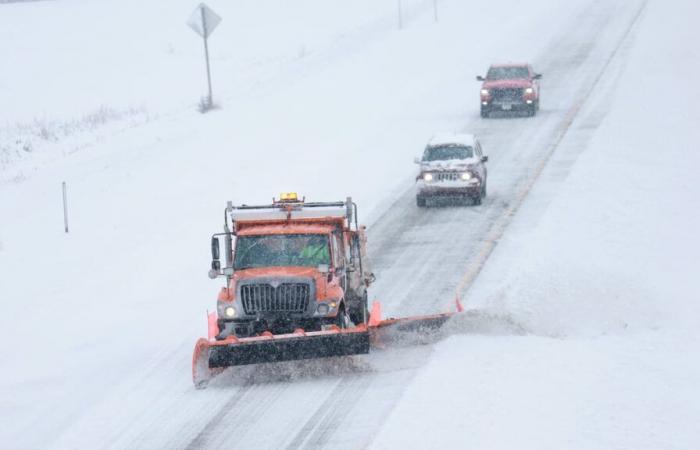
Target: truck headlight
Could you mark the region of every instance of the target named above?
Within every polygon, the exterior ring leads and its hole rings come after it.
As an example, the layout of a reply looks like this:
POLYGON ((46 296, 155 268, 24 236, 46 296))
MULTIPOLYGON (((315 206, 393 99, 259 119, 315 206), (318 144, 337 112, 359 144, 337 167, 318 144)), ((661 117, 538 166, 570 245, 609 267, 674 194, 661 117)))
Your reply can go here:
POLYGON ((534 93, 534 89, 530 87, 531 88, 526 88, 524 92, 526 93, 524 94, 530 94, 534 93))
POLYGON ((489 94, 489 90, 487 89, 481 89, 480 91, 481 95, 486 96, 490 95, 489 94))
POLYGON ((463 172, 461 175, 461 179, 465 181, 467 181, 471 179, 472 178, 472 174, 469 172, 463 172))
POLYGON ((433 180, 433 175, 430 173, 425 173, 423 176, 424 181, 429 182, 433 180))
POLYGON ((329 305, 325 303, 320 303, 317 307, 317 313, 321 315, 326 315, 329 311, 329 305))
POLYGON ((224 314, 226 318, 234 318, 236 314, 235 309, 231 306, 229 306, 224 309, 224 314))

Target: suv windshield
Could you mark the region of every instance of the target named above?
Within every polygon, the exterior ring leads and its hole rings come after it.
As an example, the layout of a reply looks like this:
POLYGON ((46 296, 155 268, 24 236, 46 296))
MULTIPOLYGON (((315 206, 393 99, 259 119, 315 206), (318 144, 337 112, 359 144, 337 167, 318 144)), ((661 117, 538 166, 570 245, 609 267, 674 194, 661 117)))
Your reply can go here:
POLYGON ((473 151, 472 147, 456 145, 446 145, 442 146, 427 147, 423 156, 423 161, 453 160, 472 158, 473 154, 473 151))
POLYGON ((328 236, 323 234, 286 234, 279 235, 244 236, 237 238, 234 259, 234 269, 239 270, 249 268, 277 266, 305 266, 314 267, 322 264, 330 265, 330 256, 328 236))
POLYGON ((529 70, 525 67, 493 67, 489 69, 486 79, 491 80, 519 79, 529 79, 529 70))

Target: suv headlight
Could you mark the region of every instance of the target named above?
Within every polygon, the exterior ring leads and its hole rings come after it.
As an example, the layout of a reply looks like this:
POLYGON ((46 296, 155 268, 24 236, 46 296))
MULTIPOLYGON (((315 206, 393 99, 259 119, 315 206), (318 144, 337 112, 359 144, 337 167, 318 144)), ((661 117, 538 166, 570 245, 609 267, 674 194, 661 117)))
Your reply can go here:
POLYGON ((480 93, 484 96, 488 96, 489 94, 489 90, 487 89, 481 89, 480 93))
POLYGON ((461 175, 461 179, 465 181, 467 181, 471 179, 472 178, 472 174, 469 172, 463 172, 461 175))
POLYGON ((424 181, 429 182, 433 180, 433 175, 430 173, 425 173, 423 176, 424 181))
POLYGON ((526 93, 524 94, 532 94, 534 91, 534 89, 530 87, 528 88, 526 88, 524 92, 526 93))

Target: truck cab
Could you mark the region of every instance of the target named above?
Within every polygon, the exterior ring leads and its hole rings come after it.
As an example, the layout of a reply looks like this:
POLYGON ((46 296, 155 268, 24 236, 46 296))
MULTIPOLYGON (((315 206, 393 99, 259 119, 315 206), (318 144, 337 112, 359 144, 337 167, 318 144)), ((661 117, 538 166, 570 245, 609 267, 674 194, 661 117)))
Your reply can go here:
POLYGON ((234 206, 230 201, 226 208, 224 233, 213 235, 211 278, 226 277, 226 286, 221 289, 217 302, 219 338, 259 336, 265 333, 280 334, 302 329, 306 331, 319 331, 331 327, 346 328, 368 321, 367 289, 373 280, 365 253, 365 228, 357 226, 356 207, 350 198, 343 202, 309 203, 290 192, 268 205, 252 206, 246 205, 234 206), (219 241, 220 236, 224 239, 224 252, 225 266, 221 267, 219 241))

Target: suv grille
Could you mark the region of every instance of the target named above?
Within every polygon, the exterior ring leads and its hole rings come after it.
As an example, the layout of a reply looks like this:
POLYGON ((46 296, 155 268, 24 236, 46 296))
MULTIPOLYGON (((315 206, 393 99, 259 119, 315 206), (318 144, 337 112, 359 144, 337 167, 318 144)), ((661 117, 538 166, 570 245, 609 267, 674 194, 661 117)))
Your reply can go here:
POLYGON ((460 173, 452 172, 436 172, 438 173, 433 173, 433 177, 434 181, 459 181, 460 179, 460 173))
POLYGON ((494 100, 521 100, 523 93, 523 89, 519 88, 497 88, 492 90, 492 96, 494 100))
POLYGON ((306 283, 283 283, 274 288, 271 284, 265 283, 256 284, 242 285, 240 289, 241 298, 243 307, 246 314, 255 314, 259 312, 292 312, 301 313, 306 311, 309 302, 310 294, 310 286, 306 283))

